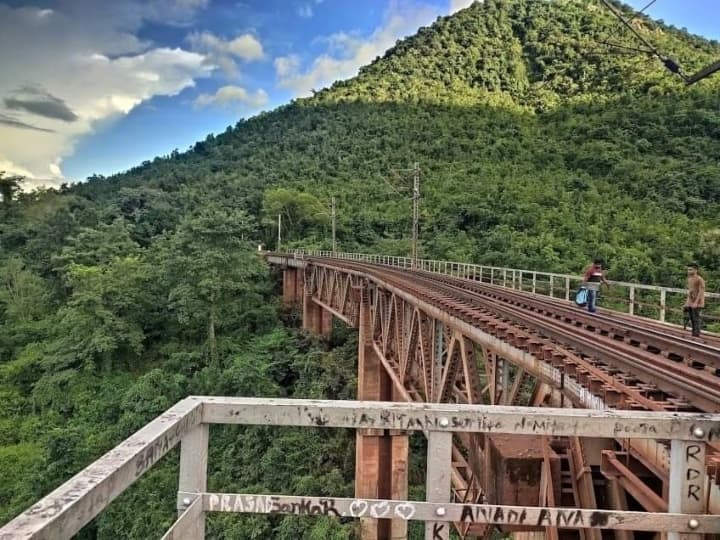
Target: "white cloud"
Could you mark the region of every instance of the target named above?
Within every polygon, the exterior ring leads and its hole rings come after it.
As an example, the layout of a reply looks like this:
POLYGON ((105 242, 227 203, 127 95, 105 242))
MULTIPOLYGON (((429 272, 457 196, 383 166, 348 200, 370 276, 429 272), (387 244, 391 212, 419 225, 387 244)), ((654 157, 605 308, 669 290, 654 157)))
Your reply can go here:
POLYGON ((393 0, 385 15, 382 23, 371 35, 364 38, 346 33, 340 33, 324 38, 328 45, 328 50, 313 60, 309 68, 304 71, 299 70, 299 63, 289 63, 288 59, 293 57, 280 57, 275 59, 275 65, 279 87, 292 90, 299 96, 309 95, 313 89, 325 87, 334 81, 348 78, 354 76, 360 67, 369 63, 395 44, 397 39, 415 33, 419 27, 430 24, 438 15, 436 8, 428 5, 419 5, 401 0, 393 0))
POLYGON ((27 177, 31 177, 32 173, 28 170, 23 168, 8 160, 0 157, 0 172, 4 172, 10 175, 18 175, 27 177))
POLYGON ((450 12, 451 14, 466 8, 470 6, 475 0, 450 0, 450 12))
POLYGON ((263 58, 264 54, 262 45, 255 37, 249 34, 246 34, 235 38, 228 43, 228 50, 234 55, 245 60, 259 60, 263 58))
POLYGON ((13 8, 0 4, 0 63, 3 73, 13 75, 0 78, 0 134, 0 169, 34 178, 27 186, 63 181, 62 159, 72 154, 79 139, 92 133, 99 124, 126 114, 139 104, 156 96, 172 96, 195 84, 195 78, 209 76, 214 66, 208 64, 204 55, 176 48, 157 48, 134 35, 145 20, 186 24, 197 9, 205 6, 208 0, 160 0, 101 3, 90 0, 73 0, 54 10, 27 7, 13 8))
POLYGON ((62 174, 60 166, 60 160, 59 159, 57 163, 51 163, 49 166, 49 170, 53 177, 60 177, 62 174))
POLYGON ((199 107, 204 107, 210 105, 231 105, 235 103, 243 105, 255 110, 267 104, 268 100, 268 95, 264 90, 260 89, 254 92, 250 92, 245 88, 233 85, 227 85, 218 89, 215 94, 202 94, 197 97, 194 103, 199 107))
POLYGON ((274 65, 277 76, 283 78, 297 74, 300 67, 300 58, 296 54, 283 57, 279 57, 274 60, 274 65))
POLYGON ((236 77, 240 74, 235 60, 250 61, 255 61, 263 59, 265 55, 261 42, 251 34, 243 34, 229 40, 225 40, 208 31, 191 33, 188 37, 192 49, 207 56, 209 62, 220 67, 227 76, 236 77))
POLYGON ((314 13, 313 8, 311 4, 302 4, 298 6, 296 11, 299 16, 303 18, 309 18, 313 17, 314 13))

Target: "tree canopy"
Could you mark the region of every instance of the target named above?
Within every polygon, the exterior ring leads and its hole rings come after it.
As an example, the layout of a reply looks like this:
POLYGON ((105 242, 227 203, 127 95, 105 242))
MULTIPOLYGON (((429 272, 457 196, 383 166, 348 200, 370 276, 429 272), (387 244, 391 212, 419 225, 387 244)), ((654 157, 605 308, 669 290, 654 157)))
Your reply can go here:
MULTIPOLYGON (((686 261, 700 261, 711 291, 719 288, 720 135, 719 76, 686 88, 655 60, 642 55, 619 54, 604 42, 633 46, 634 40, 608 13, 589 0, 484 0, 401 41, 351 79, 267 113, 242 121, 182 152, 174 152, 112 177, 94 177, 70 187, 19 192, 19 178, 0 175, 0 484, 0 522, 9 519, 184 396, 202 394, 354 398, 355 336, 336 329, 330 351, 292 328, 293 318, 279 308, 271 278, 256 252, 257 243, 275 246, 277 215, 283 215, 282 241, 287 247, 331 248, 328 201, 334 196, 338 206, 338 240, 340 249, 406 255, 410 253, 411 205, 407 184, 393 172, 421 163, 421 256, 551 271, 579 272, 591 257, 603 257, 613 279, 682 286, 686 261)), ((351 495, 353 473, 352 439, 345 432, 225 427, 212 433, 210 486, 216 490, 351 495)), ((175 461, 164 460, 81 534, 83 538, 157 538, 174 517, 175 461)), ((352 538, 351 524, 297 517, 245 518, 213 517, 209 529, 212 538, 352 538)), ((720 56, 718 44, 641 16, 632 23, 691 71, 720 56)))

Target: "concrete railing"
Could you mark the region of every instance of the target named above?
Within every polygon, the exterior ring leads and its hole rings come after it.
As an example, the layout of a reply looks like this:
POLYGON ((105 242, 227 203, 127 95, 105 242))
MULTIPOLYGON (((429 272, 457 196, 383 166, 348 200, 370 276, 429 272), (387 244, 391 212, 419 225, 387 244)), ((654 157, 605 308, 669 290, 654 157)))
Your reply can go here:
MULTIPOLYGON (((570 301, 583 281, 582 276, 467 263, 424 259, 418 259, 416 269, 474 280, 570 301)), ((614 310, 657 320, 661 322, 682 322, 682 308, 686 295, 685 289, 609 280, 610 288, 602 292, 604 307, 614 310)), ((406 257, 371 254, 297 250, 293 252, 298 256, 316 256, 375 263, 408 269, 412 269, 412 258, 406 257)), ((708 292, 706 296, 706 318, 711 321, 720 320, 720 293, 708 292)))
POLYGON ((473 405, 266 399, 222 397, 187 397, 159 417, 0 529, 1 540, 40 539, 70 539, 175 446, 181 444, 177 504, 179 516, 163 539, 203 539, 207 512, 322 515, 337 517, 426 521, 425 539, 448 539, 451 523, 485 523, 530 529, 548 527, 619 529, 668 532, 668 538, 676 540, 681 536, 695 540, 705 533, 720 533, 720 516, 704 514, 708 478, 705 468, 706 445, 720 438, 720 415, 610 410, 584 410, 473 405), (451 501, 452 441, 453 432, 530 435, 536 437, 577 437, 669 440, 671 448, 668 513, 548 507, 501 506, 486 504, 464 504, 451 501), (207 493, 209 424, 240 424, 381 430, 423 431, 428 439, 426 501, 389 500, 262 494, 207 493))

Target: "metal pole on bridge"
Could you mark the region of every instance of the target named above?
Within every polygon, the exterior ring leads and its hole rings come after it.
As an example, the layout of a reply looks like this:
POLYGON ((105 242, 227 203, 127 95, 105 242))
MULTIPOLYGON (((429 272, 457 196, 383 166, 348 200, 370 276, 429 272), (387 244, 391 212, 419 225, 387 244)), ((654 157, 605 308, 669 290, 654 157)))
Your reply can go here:
POLYGON ((336 235, 336 203, 335 198, 333 195, 331 198, 331 209, 332 231, 332 247, 333 257, 335 257, 337 252, 336 235))
POLYGON ((411 267, 413 270, 417 269, 418 247, 419 225, 419 214, 420 192, 420 173, 419 164, 416 162, 413 169, 413 193, 412 197, 413 201, 412 248, 412 263, 411 267))
POLYGON ((281 245, 281 214, 278 214, 278 221, 277 242, 277 247, 276 251, 280 253, 281 245))

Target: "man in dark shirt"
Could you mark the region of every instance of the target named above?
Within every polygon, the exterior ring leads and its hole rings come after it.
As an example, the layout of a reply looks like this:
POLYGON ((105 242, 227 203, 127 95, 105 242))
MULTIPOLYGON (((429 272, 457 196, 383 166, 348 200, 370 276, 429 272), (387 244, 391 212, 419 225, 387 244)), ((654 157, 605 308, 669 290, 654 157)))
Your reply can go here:
POLYGON ((700 336, 701 326, 701 311, 704 307, 705 293, 705 282, 698 272, 698 264, 692 263, 687 266, 687 299, 685 305, 687 311, 691 322, 693 336, 700 336))

